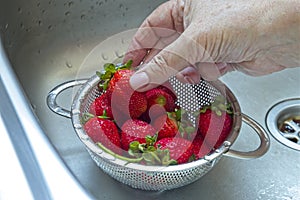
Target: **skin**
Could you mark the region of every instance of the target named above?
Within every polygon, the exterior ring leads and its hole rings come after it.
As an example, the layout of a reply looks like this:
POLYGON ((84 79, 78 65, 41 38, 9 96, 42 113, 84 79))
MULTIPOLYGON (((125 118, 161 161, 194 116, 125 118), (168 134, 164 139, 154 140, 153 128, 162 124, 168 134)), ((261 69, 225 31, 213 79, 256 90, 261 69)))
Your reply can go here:
POLYGON ((140 65, 137 71, 130 81, 132 88, 143 91, 153 88, 155 84, 160 84, 164 82, 171 76, 176 75, 179 80, 186 83, 198 83, 201 78, 208 80, 214 80, 226 73, 233 70, 237 70, 252 76, 259 76, 268 74, 288 68, 300 66, 300 5, 298 0, 274 0, 261 1, 257 0, 170 0, 161 5, 150 14, 141 25, 133 38, 123 61, 134 59, 134 66, 140 65))

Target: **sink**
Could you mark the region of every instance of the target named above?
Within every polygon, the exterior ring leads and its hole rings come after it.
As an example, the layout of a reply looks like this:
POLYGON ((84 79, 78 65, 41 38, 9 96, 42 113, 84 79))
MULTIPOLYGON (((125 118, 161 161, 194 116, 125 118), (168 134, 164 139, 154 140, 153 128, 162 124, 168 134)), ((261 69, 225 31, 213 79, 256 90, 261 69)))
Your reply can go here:
MULTIPOLYGON (((300 199, 300 159, 299 152, 284 145, 270 135, 270 149, 265 155, 257 159, 245 160, 237 159, 224 156, 213 169, 200 179, 189 185, 173 190, 161 192, 152 192, 134 189, 118 182, 110 177, 97 167, 76 135, 70 119, 55 114, 47 107, 46 98, 49 91, 54 87, 67 81, 82 78, 88 78, 94 74, 96 69, 101 69, 102 63, 120 60, 135 29, 152 10, 164 1, 155 0, 151 1, 143 0, 139 1, 129 0, 125 1, 115 0, 84 1, 32 0, 24 2, 13 0, 0 0, 0 32, 3 49, 0 56, 7 60, 1 66, 1 78, 4 83, 4 89, 9 90, 12 84, 5 83, 4 79, 13 81, 19 93, 16 98, 30 109, 24 110, 28 115, 27 122, 35 123, 34 132, 42 138, 45 145, 30 144, 35 153, 39 148, 51 149, 50 153, 56 161, 52 163, 59 169, 53 175, 55 180, 47 186, 55 187, 55 181, 62 182, 62 174, 67 174, 67 179, 74 190, 89 199, 173 199, 194 199, 198 198, 209 199, 300 199)), ((265 122, 268 111, 271 107, 281 101, 288 99, 299 98, 300 68, 295 68, 261 77, 252 77, 236 72, 230 73, 221 78, 234 94, 239 101, 242 112, 254 119, 266 130, 268 130, 265 122)), ((238 139, 231 148, 245 151, 249 151, 256 148, 259 142, 257 137, 247 125, 243 123, 238 139)), ((57 101, 69 110, 78 86, 63 93, 57 101)), ((24 133, 29 139, 32 133, 24 127, 24 133)), ((16 112, 16 116, 24 122, 23 113, 16 112)), ((36 153, 36 158, 41 162, 46 162, 36 153)), ((7 92, 13 102, 18 101, 12 98, 12 92, 7 92)), ((48 173, 46 169, 41 172, 48 173)))

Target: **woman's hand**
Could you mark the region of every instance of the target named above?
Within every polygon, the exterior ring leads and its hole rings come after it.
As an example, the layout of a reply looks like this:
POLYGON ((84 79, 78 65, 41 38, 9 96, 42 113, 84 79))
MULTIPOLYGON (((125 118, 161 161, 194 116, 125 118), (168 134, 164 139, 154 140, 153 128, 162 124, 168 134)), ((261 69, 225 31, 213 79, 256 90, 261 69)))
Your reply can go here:
POLYGON ((164 82, 171 76, 176 75, 182 82, 195 83, 199 82, 201 77, 207 80, 213 80, 231 70, 238 70, 250 75, 258 76, 272 73, 290 67, 300 66, 300 57, 299 53, 300 45, 300 3, 296 0, 287 0, 283 2, 279 0, 269 0, 265 1, 255 0, 214 0, 210 1, 204 0, 170 0, 157 8, 143 23, 135 35, 125 56, 124 60, 132 59, 134 66, 144 63, 130 80, 131 86, 140 91, 144 91, 164 82))

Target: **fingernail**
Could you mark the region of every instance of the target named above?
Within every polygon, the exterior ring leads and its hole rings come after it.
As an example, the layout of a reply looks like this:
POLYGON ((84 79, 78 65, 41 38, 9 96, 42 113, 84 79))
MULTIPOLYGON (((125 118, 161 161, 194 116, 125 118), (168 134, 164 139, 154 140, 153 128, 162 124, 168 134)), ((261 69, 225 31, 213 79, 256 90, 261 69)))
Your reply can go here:
POLYGON ((150 80, 148 76, 145 72, 139 72, 141 73, 136 73, 131 77, 129 82, 131 86, 134 90, 137 90, 147 85, 148 83, 149 85, 150 80))
POLYGON ((188 83, 191 84, 195 84, 195 82, 192 78, 188 76, 184 76, 184 80, 188 83))

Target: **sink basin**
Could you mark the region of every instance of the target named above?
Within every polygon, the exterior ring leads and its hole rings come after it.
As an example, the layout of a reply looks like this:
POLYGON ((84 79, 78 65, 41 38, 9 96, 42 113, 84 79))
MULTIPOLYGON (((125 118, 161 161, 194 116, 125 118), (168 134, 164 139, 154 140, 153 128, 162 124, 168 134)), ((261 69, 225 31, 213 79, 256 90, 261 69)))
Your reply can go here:
MULTIPOLYGON (((211 199, 300 199, 300 160, 299 151, 289 148, 270 136, 270 149, 265 155, 259 158, 250 160, 242 160, 223 156, 213 169, 200 179, 189 185, 173 190, 161 192, 148 192, 131 188, 113 179, 98 168, 74 132, 71 121, 50 111, 46 103, 47 94, 54 87, 64 82, 80 78, 87 78, 93 75, 96 69, 106 62, 120 60, 134 31, 148 14, 156 7, 164 1, 155 0, 151 1, 144 0, 138 1, 131 0, 123 1, 117 0, 109 1, 105 0, 97 1, 68 1, 46 0, 21 2, 14 0, 0 0, 0 32, 3 49, 0 56, 5 60, 1 66, 1 78, 4 83, 4 90, 10 91, 10 87, 15 86, 16 91, 20 91, 14 100, 11 92, 7 93, 15 107, 21 103, 30 108, 25 110, 25 114, 20 112, 15 113, 24 127, 27 123, 35 123, 33 132, 43 138, 44 145, 29 142, 36 159, 42 163, 47 161, 38 154, 39 148, 52 149, 49 153, 56 162, 47 162, 47 166, 55 165, 59 170, 52 172, 54 177, 53 184, 47 183, 49 180, 45 174, 45 181, 50 189, 55 186, 55 182, 62 187, 68 187, 60 184, 64 173, 69 178, 63 179, 68 182, 76 192, 89 199, 139 199, 143 198, 166 199, 194 199, 198 198, 211 199), (9 80, 16 84, 9 84, 9 80), (26 121, 23 116, 27 116, 26 121)), ((300 68, 294 68, 262 77, 251 77, 235 71, 220 78, 234 93, 240 104, 242 112, 253 118, 266 130, 265 119, 268 110, 275 104, 283 100, 299 97, 300 68)), ((258 138, 249 127, 243 124, 240 135, 232 148, 245 151, 249 151, 255 149, 259 143, 258 138)), ((78 88, 76 87, 63 93, 57 101, 66 109, 70 109, 72 100, 78 88)), ((23 134, 30 139, 33 134, 25 126, 23 134)), ((47 168, 40 173, 49 173, 47 168)), ((59 190, 52 189, 53 194, 59 190)))

